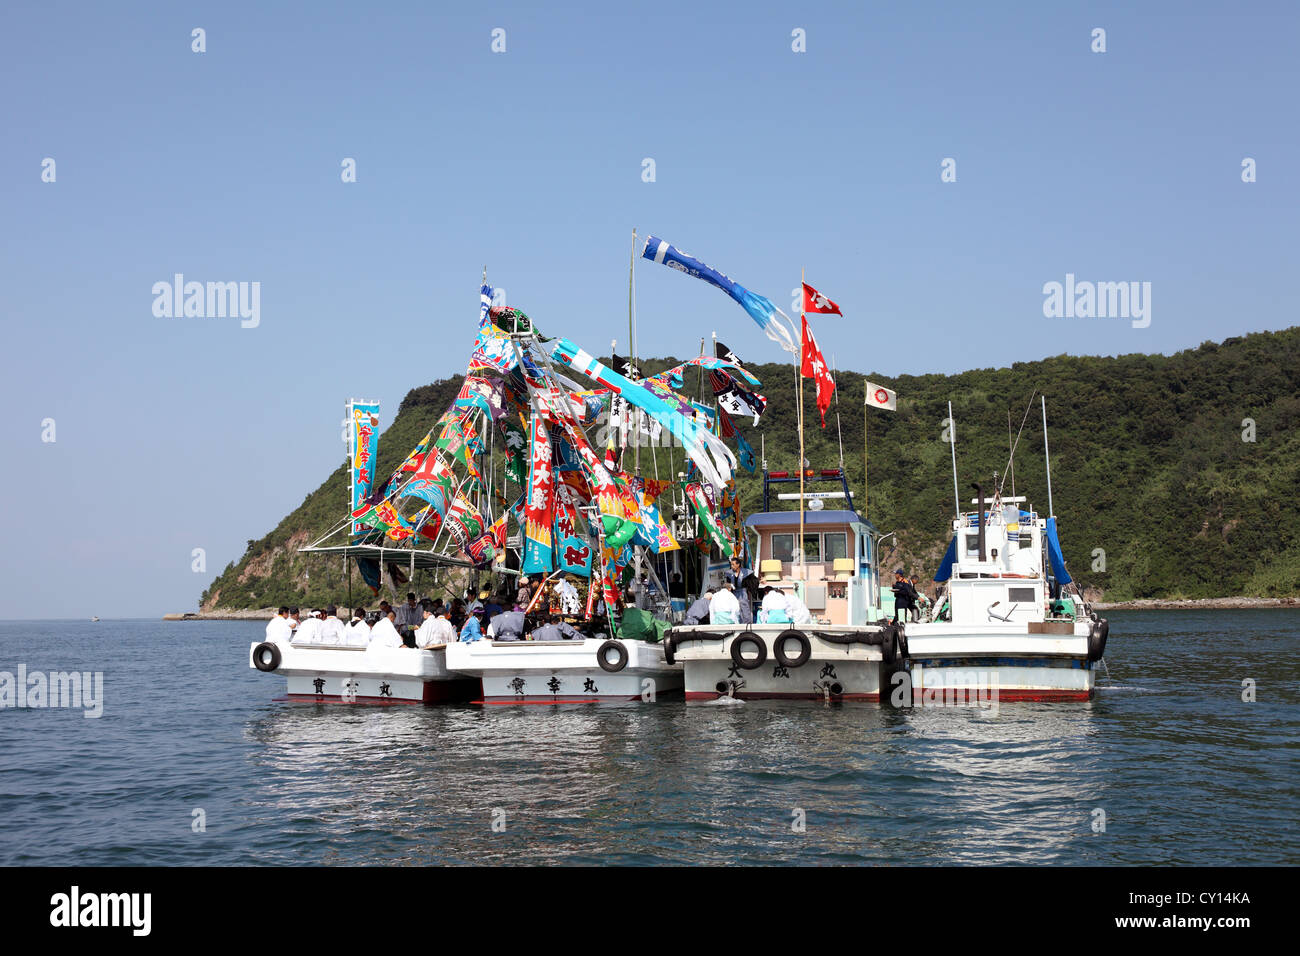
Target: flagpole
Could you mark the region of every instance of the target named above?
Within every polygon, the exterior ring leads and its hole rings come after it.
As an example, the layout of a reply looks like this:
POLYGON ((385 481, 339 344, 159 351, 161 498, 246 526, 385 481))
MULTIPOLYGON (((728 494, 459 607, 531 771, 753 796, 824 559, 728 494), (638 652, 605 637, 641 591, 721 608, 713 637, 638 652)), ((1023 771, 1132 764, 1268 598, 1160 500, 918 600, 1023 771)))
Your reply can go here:
MULTIPOLYGON (((634 283, 637 233, 634 227, 632 234, 632 241, 629 270, 629 340, 632 356, 632 367, 637 368, 637 344, 635 322, 634 291, 634 283)), ((640 425, 641 415, 638 407, 635 417, 637 427, 634 436, 635 441, 634 462, 635 475, 640 475, 640 425)))
POLYGON ((801 317, 799 360, 796 377, 798 400, 799 434, 799 531, 800 579, 806 578, 805 532, 804 494, 805 490, 805 453, 803 419, 802 374, 803 355, 802 357, 803 330, 806 325, 806 316, 804 310, 804 295, 802 287, 806 277, 805 270, 801 269, 800 309, 801 317))
POLYGON ((869 519, 868 451, 867 447, 869 412, 869 384, 864 376, 864 484, 863 517, 869 519))
MULTIPOLYGON (((836 409, 837 433, 837 439, 839 447, 839 463, 842 475, 844 470, 844 465, 842 435, 838 397, 839 389, 835 388, 834 392, 836 409)), ((832 360, 832 379, 834 378, 835 368, 835 359, 833 355, 832 360)))

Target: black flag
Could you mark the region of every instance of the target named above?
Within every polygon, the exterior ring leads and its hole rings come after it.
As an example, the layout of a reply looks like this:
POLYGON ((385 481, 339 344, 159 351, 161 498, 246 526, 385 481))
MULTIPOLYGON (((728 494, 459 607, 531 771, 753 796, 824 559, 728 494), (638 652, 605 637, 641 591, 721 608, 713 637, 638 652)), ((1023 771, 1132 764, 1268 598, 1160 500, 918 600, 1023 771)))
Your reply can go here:
POLYGON ((739 366, 743 366, 743 363, 736 354, 720 341, 715 341, 715 357, 721 360, 727 361, 739 366))

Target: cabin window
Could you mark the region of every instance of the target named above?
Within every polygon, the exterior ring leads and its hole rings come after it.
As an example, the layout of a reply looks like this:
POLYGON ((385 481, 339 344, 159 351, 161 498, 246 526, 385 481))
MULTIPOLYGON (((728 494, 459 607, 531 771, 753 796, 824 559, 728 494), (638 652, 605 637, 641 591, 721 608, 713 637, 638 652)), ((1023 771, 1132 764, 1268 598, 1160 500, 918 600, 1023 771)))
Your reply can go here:
POLYGON ((979 539, 978 534, 969 534, 965 536, 965 556, 968 558, 979 558, 979 539))
POLYGON ((1032 548, 1033 538, 1032 533, 1028 531, 1020 531, 1018 537, 1018 545, 1021 550, 1032 548))
POLYGON ((794 540, 795 536, 789 533, 783 534, 772 534, 771 539, 771 558, 785 562, 793 561, 794 540))
POLYGON ((816 534, 804 534, 804 560, 808 563, 822 562, 821 551, 820 536, 816 534))
POLYGON ((1032 604, 1035 600, 1036 589, 1031 587, 1010 587, 1008 590, 1008 600, 1012 603, 1021 603, 1032 604))
POLYGON ((828 562, 847 557, 847 535, 843 533, 824 533, 823 542, 825 555, 824 560, 828 562))

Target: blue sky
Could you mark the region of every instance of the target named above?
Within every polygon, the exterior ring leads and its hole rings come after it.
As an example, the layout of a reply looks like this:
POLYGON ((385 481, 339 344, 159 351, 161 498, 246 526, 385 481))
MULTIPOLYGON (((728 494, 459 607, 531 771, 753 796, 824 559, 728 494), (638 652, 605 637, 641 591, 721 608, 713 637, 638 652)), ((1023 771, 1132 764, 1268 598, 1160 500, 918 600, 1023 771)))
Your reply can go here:
MULTIPOLYGON (((348 396, 379 398, 386 425, 408 389, 464 370, 482 270, 548 332, 561 332, 599 354, 625 335, 631 229, 663 237, 789 310, 800 269, 847 314, 817 323, 820 345, 840 366, 886 374, 959 371, 1066 353, 1170 352, 1238 334, 1295 325, 1294 274, 1299 16, 1291 4, 802 4, 758 2, 674 7, 507 3, 470 11, 429 4, 27 4, 0 13, 0 281, 6 356, 0 617, 147 616, 192 608, 210 579, 312 491, 344 455, 339 423, 348 396), (152 285, 180 272, 189 280, 261 282, 261 321, 154 317, 152 285), (1042 286, 1065 278, 1152 283, 1151 321, 1044 318, 1042 286), (1256 159, 1258 182, 1241 182, 1242 158, 1256 159), (340 182, 343 158, 356 159, 357 183, 340 182), (207 573, 190 571, 194 547, 206 549, 207 573), (956 183, 939 181, 944 158, 956 160, 956 183), (206 30, 206 53, 191 52, 194 27, 206 30), (1096 27, 1106 29, 1106 53, 1090 51, 1096 27), (791 51, 793 29, 806 31, 806 53, 791 51), (40 441, 45 418, 56 420, 56 442, 40 441), (55 159, 56 182, 41 182, 44 158, 55 159), (490 51, 496 27, 505 29, 506 52, 490 51), (655 160, 655 182, 641 181, 644 158, 655 160)), ((637 267, 640 354, 687 354, 710 329, 743 355, 774 361, 782 355, 720 291, 646 262, 637 267)))

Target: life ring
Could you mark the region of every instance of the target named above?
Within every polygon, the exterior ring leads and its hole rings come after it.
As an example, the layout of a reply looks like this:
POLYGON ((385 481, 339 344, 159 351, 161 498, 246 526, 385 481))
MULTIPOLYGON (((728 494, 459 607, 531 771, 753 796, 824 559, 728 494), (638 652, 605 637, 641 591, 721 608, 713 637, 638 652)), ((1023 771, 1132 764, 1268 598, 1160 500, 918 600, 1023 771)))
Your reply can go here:
POLYGON ((735 638, 731 645, 730 654, 734 664, 743 669, 755 669, 763 665, 767 659, 767 652, 765 643, 758 635, 751 631, 746 631, 735 638), (746 658, 739 652, 745 644, 752 644, 759 650, 756 658, 746 658))
POLYGON ((807 662, 811 655, 811 644, 806 636, 794 629, 789 629, 776 637, 773 643, 773 652, 776 659, 784 668, 795 668, 801 666, 807 662), (784 643, 789 640, 796 640, 799 644, 800 649, 795 657, 787 657, 784 650, 784 643))
POLYGON ((597 650, 596 654, 598 663, 602 670, 611 673, 616 673, 624 669, 628 661, 628 652, 626 647, 622 642, 610 639, 605 641, 597 650), (607 657, 607 652, 613 648, 617 653, 617 660, 611 663, 607 657))
POLYGON ((280 666, 282 658, 280 649, 276 644, 268 642, 262 642, 254 649, 252 654, 254 666, 259 670, 265 672, 273 672, 280 666))
POLYGON ((1095 621, 1090 628, 1088 638, 1088 661, 1094 662, 1102 658, 1108 637, 1109 625, 1107 620, 1103 618, 1095 621))

